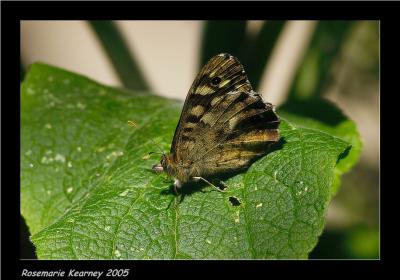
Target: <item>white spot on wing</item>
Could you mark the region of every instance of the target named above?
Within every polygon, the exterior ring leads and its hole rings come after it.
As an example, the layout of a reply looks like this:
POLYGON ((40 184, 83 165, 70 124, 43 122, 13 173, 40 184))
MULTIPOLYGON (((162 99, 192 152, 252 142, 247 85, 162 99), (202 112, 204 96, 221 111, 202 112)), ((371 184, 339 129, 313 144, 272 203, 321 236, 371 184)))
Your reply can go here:
POLYGON ((204 112, 204 107, 202 105, 198 105, 194 107, 191 112, 193 115, 197 116, 197 117, 202 115, 204 112))
POLYGON ((224 96, 218 96, 214 98, 213 99, 211 102, 211 106, 213 106, 220 101, 223 97, 224 96))
POLYGON ((234 117, 230 119, 229 122, 229 126, 231 130, 234 129, 240 119, 240 117, 234 117))
POLYGON ((220 88, 224 86, 230 82, 232 80, 229 79, 227 79, 225 80, 217 86, 220 88))

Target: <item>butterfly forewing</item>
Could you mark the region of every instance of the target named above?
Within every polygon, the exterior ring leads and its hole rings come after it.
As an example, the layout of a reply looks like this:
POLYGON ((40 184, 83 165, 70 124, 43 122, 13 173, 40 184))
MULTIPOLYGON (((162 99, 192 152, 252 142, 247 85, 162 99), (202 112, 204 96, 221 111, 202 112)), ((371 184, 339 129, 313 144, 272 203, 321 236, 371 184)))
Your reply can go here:
POLYGON ((186 151, 190 143, 185 141, 189 137, 193 137, 196 132, 199 132, 204 124, 208 124, 207 119, 212 118, 212 114, 224 112, 224 107, 234 101, 238 97, 232 94, 234 90, 238 88, 244 91, 250 91, 251 87, 244 73, 243 68, 237 60, 228 54, 220 54, 212 58, 200 71, 193 83, 186 98, 178 125, 176 129, 171 149, 171 153, 175 153, 176 156, 180 158, 180 154, 186 155, 186 151), (220 83, 214 84, 214 79, 220 79, 220 83), (226 95, 231 92, 231 95, 226 95), (225 103, 221 104, 222 100, 225 103))
POLYGON ((253 91, 242 66, 236 58, 227 54, 221 54, 212 58, 201 70, 188 93, 174 137, 171 148, 171 157, 174 164, 188 164, 197 172, 196 176, 208 177, 220 173, 233 171, 248 167, 252 160, 261 155, 265 154, 269 145, 279 140, 279 119, 270 103, 264 103, 260 95, 253 91))

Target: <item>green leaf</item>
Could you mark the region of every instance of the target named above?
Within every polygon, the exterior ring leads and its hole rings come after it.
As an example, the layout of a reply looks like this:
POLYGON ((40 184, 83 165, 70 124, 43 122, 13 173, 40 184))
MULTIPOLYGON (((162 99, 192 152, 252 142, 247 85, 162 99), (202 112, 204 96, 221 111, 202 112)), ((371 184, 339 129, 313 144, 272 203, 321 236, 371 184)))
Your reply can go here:
POLYGON ((160 150, 168 151, 181 108, 181 103, 154 96, 133 95, 101 85, 81 76, 42 64, 36 64, 31 67, 21 88, 21 211, 29 227, 38 258, 43 259, 202 259, 306 258, 315 245, 323 229, 326 210, 331 197, 331 188, 335 178, 335 167, 338 161, 350 147, 349 143, 333 135, 283 120, 280 128, 282 139, 267 155, 253 164, 247 172, 236 175, 225 181, 229 188, 223 194, 206 186, 203 190, 191 189, 180 204, 176 202, 168 181, 161 175, 151 172, 151 166, 159 161, 159 157, 147 157, 148 152, 160 150), (137 122, 137 129, 127 126, 128 119, 137 122), (231 202, 233 196, 241 203, 235 207, 231 202))
POLYGON ((339 161, 335 169, 336 177, 332 189, 333 194, 336 194, 340 185, 340 176, 344 173, 348 172, 358 161, 360 157, 362 148, 362 142, 356 124, 345 116, 335 105, 328 100, 316 97, 305 100, 291 100, 279 108, 279 114, 289 120, 293 124, 310 128, 324 132, 337 137, 345 141, 351 145, 351 149, 347 150, 339 161))
POLYGON ((100 20, 94 20, 88 22, 97 36, 102 46, 112 63, 123 85, 127 88, 138 90, 149 90, 149 86, 145 79, 144 75, 141 71, 131 52, 128 47, 127 47, 122 35, 118 29, 112 21, 100 20))

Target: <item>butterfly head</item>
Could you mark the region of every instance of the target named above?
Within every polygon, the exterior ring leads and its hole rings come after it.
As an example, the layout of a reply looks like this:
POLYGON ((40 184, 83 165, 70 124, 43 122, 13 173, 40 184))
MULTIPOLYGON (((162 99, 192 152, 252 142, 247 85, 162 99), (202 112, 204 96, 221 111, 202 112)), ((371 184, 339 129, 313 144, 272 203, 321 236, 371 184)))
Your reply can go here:
POLYGON ((164 171, 165 170, 167 170, 167 156, 163 153, 161 158, 160 163, 156 164, 152 166, 152 170, 158 173, 160 173, 164 171))
POLYGON ((156 173, 166 172, 170 178, 174 179, 174 184, 179 187, 186 182, 188 182, 193 172, 193 169, 190 163, 177 162, 174 158, 173 154, 162 154, 160 162, 152 167, 153 171, 158 172, 156 173))
POLYGON ((168 175, 173 176, 174 176, 174 166, 172 158, 170 154, 167 154, 163 153, 161 157, 160 163, 153 165, 152 170, 158 173, 165 171, 165 173, 166 171, 168 175))

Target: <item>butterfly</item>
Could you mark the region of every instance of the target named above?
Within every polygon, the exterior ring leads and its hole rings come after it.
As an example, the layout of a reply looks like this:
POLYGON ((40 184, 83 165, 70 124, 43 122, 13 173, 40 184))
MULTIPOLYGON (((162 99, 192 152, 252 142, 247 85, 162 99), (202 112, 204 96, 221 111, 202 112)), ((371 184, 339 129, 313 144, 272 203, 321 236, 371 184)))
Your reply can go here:
POLYGON ((162 154, 160 163, 153 166, 153 170, 159 172, 165 171, 174 181, 174 189, 175 193, 187 183, 194 182, 201 180, 214 186, 209 180, 223 174, 242 171, 248 168, 254 160, 267 153, 269 146, 279 140, 279 129, 280 119, 275 112, 272 105, 263 101, 261 96, 253 90, 242 65, 234 56, 225 53, 213 56, 201 70, 195 79, 187 95, 178 124, 176 128, 169 154, 162 154))

